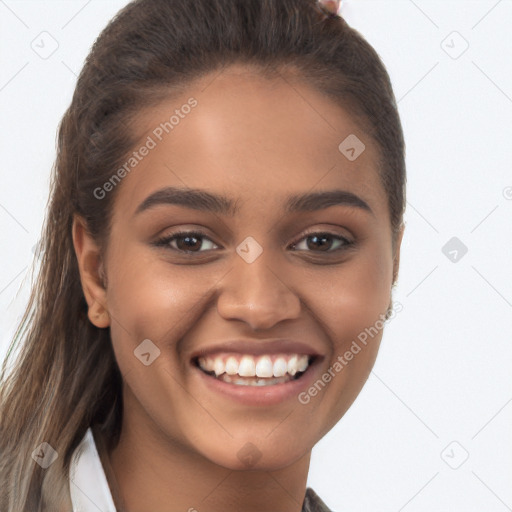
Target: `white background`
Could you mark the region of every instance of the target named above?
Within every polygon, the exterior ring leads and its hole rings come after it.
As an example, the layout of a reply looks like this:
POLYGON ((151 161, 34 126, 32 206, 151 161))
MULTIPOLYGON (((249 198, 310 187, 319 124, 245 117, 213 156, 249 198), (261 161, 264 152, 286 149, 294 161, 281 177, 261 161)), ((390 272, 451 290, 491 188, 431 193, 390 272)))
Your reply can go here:
MULTIPOLYGON (((503 511, 512 510, 512 259, 512 1, 356 0, 344 0, 340 14, 374 46, 389 70, 398 103, 407 145, 408 205, 400 275, 395 297, 404 308, 387 326, 375 368, 360 396, 342 420, 314 449, 308 483, 335 512, 503 511), (441 250, 454 235, 469 249, 453 263, 441 250)), ((0 244, 0 355, 3 359, 28 296, 34 244, 38 241, 47 198, 49 172, 55 157, 56 128, 72 97, 76 77, 94 39, 126 0, 82 0, 76 1, 0 0, 0 244), (30 47, 45 37, 45 49, 53 44, 48 31, 59 47, 45 60, 30 47)))

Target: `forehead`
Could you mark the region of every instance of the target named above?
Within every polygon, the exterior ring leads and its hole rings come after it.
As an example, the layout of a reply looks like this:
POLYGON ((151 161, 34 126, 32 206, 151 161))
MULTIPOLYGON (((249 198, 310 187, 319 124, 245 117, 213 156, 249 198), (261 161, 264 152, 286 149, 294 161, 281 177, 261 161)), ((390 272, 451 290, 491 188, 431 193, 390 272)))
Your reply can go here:
POLYGON ((289 75, 281 74, 269 80, 248 67, 233 66, 223 71, 205 75, 187 88, 140 114, 134 124, 141 136, 134 150, 147 144, 151 147, 124 179, 117 201, 122 202, 124 210, 134 211, 144 198, 156 190, 167 186, 201 188, 235 198, 238 206, 263 203, 269 208, 278 207, 288 195, 318 190, 341 189, 348 190, 364 197, 376 213, 387 216, 386 198, 377 170, 378 151, 374 143, 361 129, 357 122, 341 107, 325 96, 289 75))

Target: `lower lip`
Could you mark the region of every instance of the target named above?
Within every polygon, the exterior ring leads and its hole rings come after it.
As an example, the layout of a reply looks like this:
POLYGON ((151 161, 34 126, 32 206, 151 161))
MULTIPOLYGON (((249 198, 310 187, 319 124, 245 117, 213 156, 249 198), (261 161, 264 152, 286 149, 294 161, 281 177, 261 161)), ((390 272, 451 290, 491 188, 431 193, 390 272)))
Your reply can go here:
POLYGON ((292 398, 297 398, 300 393, 305 389, 309 387, 315 376, 322 358, 317 356, 300 378, 283 383, 273 385, 261 386, 238 385, 225 382, 207 374, 194 365, 193 368, 200 378, 202 383, 208 391, 212 390, 244 405, 265 406, 277 404, 292 398))

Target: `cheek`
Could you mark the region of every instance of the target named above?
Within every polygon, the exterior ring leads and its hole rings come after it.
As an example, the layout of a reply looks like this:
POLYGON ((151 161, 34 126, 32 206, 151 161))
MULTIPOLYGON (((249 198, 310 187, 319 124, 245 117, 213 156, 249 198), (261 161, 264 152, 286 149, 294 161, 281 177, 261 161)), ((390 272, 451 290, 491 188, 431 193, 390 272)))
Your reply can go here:
MULTIPOLYGON (((331 340, 330 351, 325 361, 322 375, 327 381, 317 383, 314 389, 310 388, 302 402, 315 409, 315 413, 318 417, 329 418, 329 425, 334 425, 345 413, 358 395, 367 379, 375 362, 383 332, 385 315, 389 305, 392 276, 392 261, 389 253, 376 245, 371 248, 367 247, 338 267, 325 272, 324 276, 318 271, 313 275, 308 276, 309 296, 311 300, 310 306, 315 311, 319 327, 324 330, 323 334, 331 340)), ((324 428, 319 422, 318 428, 324 428)))
POLYGON ((328 329, 327 335, 333 340, 335 350, 342 350, 366 328, 374 325, 381 315, 385 314, 390 302, 392 278, 392 262, 388 252, 381 250, 377 246, 360 251, 344 263, 338 266, 336 270, 331 269, 325 272, 324 278, 318 270, 315 276, 311 276, 310 285, 312 289, 309 295, 311 299, 311 306, 315 308, 322 317, 322 322, 328 329))
POLYGON ((134 365, 133 351, 144 339, 149 339, 161 350, 176 349, 175 344, 190 326, 195 314, 200 314, 197 307, 211 279, 206 270, 200 270, 198 266, 189 268, 173 266, 161 259, 156 258, 146 250, 129 249, 130 258, 124 257, 121 250, 116 253, 112 252, 107 293, 108 305, 112 320, 111 335, 114 348, 120 367, 134 365))

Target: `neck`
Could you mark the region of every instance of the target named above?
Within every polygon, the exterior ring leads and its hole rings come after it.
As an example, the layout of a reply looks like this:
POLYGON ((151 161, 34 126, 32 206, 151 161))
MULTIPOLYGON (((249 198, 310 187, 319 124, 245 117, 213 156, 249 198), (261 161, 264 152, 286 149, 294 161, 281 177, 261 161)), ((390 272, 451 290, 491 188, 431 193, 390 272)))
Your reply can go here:
POLYGON ((290 466, 273 471, 245 470, 232 470, 215 464, 196 453, 180 445, 163 442, 161 438, 151 435, 143 435, 123 418, 123 426, 118 444, 109 452, 105 442, 96 431, 98 449, 117 512, 136 512, 147 510, 154 512, 196 512, 206 509, 210 512, 223 512, 227 509, 240 509, 246 512, 258 512, 277 509, 283 512, 302 512, 311 452, 306 454, 290 466))

